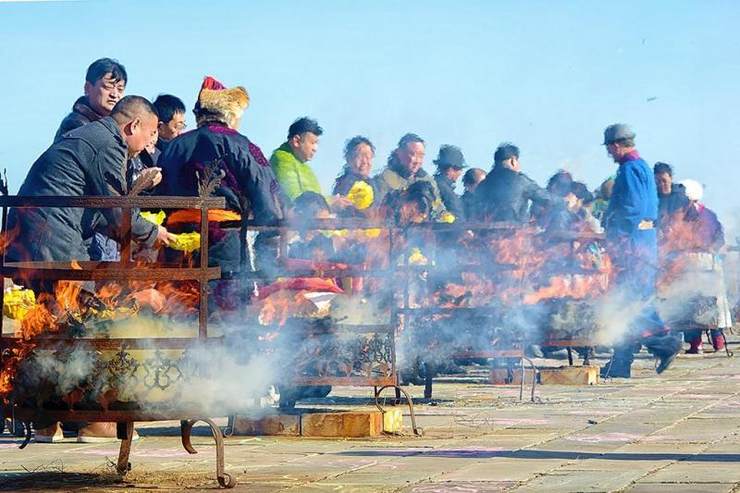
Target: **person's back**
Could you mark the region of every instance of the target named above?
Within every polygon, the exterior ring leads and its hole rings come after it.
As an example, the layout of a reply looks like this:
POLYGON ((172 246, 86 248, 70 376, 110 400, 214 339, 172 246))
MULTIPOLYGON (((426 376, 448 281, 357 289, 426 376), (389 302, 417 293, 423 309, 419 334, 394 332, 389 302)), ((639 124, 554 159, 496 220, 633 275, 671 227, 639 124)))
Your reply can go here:
POLYGON ((221 125, 211 124, 183 134, 169 142, 165 151, 160 157, 160 162, 163 172, 162 190, 165 195, 185 195, 196 196, 199 192, 198 174, 203 178, 206 165, 221 162, 218 167, 226 173, 215 193, 226 198, 228 209, 242 213, 242 200, 247 198, 255 218, 264 222, 272 222, 279 218, 281 213, 274 195, 277 184, 268 162, 258 147, 237 131, 221 125))
MULTIPOLYGON (((126 145, 114 119, 107 117, 98 121, 71 131, 41 155, 32 166, 19 191, 20 196, 62 196, 111 195, 105 178, 119 178, 115 176, 116 170, 120 169, 120 180, 123 180, 123 167, 126 160, 126 145)), ((17 260, 60 261, 73 259, 86 260, 90 258, 84 241, 89 232, 83 233, 83 215, 86 210, 79 208, 29 208, 11 210, 10 227, 18 227, 20 232, 19 241, 13 245, 8 253, 8 258, 17 260)), ((124 182, 120 181, 119 194, 123 190, 124 182)))
POLYGON ((531 198, 546 197, 547 193, 528 177, 519 172, 498 166, 493 169, 479 185, 475 192, 479 202, 479 208, 486 219, 492 221, 517 222, 524 223, 530 220, 529 207, 531 198))

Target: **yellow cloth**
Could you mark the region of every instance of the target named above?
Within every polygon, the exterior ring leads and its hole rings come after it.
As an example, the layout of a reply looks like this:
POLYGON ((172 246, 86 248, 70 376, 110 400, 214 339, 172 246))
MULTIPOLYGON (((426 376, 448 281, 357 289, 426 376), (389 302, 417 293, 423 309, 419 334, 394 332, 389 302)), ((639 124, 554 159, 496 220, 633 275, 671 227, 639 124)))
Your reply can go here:
POLYGON ((421 252, 419 248, 413 248, 409 256, 408 260, 409 264, 414 265, 427 265, 428 260, 421 252))
POLYGON ((357 180, 350 189, 347 194, 347 198, 354 204, 357 209, 362 210, 366 209, 371 206, 374 200, 374 193, 372 187, 364 181, 360 180, 357 180))
POLYGON ((445 212, 441 214, 439 218, 439 222, 448 223, 454 223, 456 219, 454 215, 449 212, 445 212))
POLYGON ((145 211, 140 212, 140 216, 147 221, 159 226, 163 224, 166 217, 165 212, 160 210, 158 213, 156 213, 145 211))
POLYGON ((31 308, 35 306, 36 301, 34 292, 29 289, 23 289, 11 288, 4 293, 3 315, 16 320, 22 320, 31 308))
POLYGON ((174 235, 174 239, 170 243, 169 247, 175 250, 190 252, 200 249, 200 234, 197 232, 192 232, 190 233, 183 233, 174 235))

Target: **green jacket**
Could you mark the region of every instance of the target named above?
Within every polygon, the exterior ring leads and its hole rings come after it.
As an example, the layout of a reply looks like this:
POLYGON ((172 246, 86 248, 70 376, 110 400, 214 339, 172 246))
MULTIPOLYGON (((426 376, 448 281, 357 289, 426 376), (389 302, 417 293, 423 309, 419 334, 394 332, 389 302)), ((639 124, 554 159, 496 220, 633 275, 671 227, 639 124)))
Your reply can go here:
POLYGON ((317 178, 309 164, 302 162, 295 157, 290 148, 289 144, 286 142, 277 148, 273 153, 270 159, 271 166, 279 184, 290 200, 293 201, 304 192, 310 191, 322 194, 321 187, 317 178))

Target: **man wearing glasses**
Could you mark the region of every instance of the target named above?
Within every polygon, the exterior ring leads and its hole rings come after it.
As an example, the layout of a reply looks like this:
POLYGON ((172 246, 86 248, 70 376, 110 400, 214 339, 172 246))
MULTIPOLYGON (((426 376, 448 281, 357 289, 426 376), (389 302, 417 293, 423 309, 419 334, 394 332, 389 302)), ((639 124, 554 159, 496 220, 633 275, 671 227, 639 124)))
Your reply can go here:
POLYGON ((168 94, 160 94, 156 99, 153 104, 157 110, 159 117, 158 131, 159 135, 156 145, 156 149, 153 155, 154 161, 156 164, 158 155, 164 151, 169 142, 176 138, 184 131, 187 126, 185 122, 185 105, 178 97, 168 94))
POLYGON ((88 67, 84 87, 84 95, 78 98, 73 105, 72 112, 63 119, 54 139, 55 143, 61 140, 62 136, 69 131, 109 115, 115 105, 124 95, 127 79, 127 74, 124 66, 115 60, 108 58, 102 58, 95 61, 88 67))

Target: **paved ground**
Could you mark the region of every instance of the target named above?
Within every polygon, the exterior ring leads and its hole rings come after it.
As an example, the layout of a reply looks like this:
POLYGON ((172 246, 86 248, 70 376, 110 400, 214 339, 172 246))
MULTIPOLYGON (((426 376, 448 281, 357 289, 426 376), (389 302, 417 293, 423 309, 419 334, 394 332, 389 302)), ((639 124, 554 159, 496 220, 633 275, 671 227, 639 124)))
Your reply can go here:
MULTIPOLYGON (((592 387, 538 386, 538 403, 519 403, 517 386, 488 386, 474 380, 484 372, 471 369, 467 377, 436 382, 437 401, 417 404, 418 419, 425 431, 425 437, 399 436, 360 440, 235 437, 226 440, 226 470, 239 478, 235 491, 264 492, 500 492, 586 492, 609 491, 650 492, 740 492, 740 351, 736 358, 726 358, 724 353, 680 357, 668 372, 659 378, 652 371, 652 361, 643 356, 636 361, 637 376, 630 380, 615 380, 592 387)), ((133 469, 122 483, 110 472, 117 453, 117 444, 90 445, 73 443, 31 444, 24 450, 17 450, 18 441, 4 434, 0 441, 0 490, 86 491, 214 489, 214 453, 205 429, 193 440, 200 453, 191 457, 180 447, 176 423, 152 423, 139 429, 143 439, 135 443, 132 457, 133 469)), ((326 399, 311 406, 350 408, 367 404, 368 389, 338 388, 326 399)), ((422 395, 421 387, 411 387, 412 396, 422 395)))

